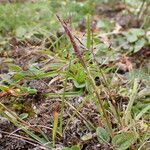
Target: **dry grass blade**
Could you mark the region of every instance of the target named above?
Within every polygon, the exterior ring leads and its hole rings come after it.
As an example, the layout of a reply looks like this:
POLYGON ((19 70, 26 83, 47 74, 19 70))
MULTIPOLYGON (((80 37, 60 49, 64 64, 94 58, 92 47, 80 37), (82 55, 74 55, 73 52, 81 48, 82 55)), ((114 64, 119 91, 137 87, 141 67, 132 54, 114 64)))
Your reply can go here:
POLYGON ((39 142, 32 139, 28 137, 22 136, 17 134, 5 132, 6 131, 0 131, 0 133, 6 134, 8 138, 14 138, 18 140, 23 141, 27 143, 37 147, 41 149, 42 150, 47 150, 47 148, 42 146, 41 146, 39 142))

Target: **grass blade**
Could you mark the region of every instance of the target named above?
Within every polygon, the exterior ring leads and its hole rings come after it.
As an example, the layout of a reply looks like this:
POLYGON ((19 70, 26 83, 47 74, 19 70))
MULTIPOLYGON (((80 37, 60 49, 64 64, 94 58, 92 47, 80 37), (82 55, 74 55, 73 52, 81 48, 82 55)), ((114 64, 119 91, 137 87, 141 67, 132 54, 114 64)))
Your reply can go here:
POLYGON ((136 98, 138 90, 138 80, 136 79, 135 78, 134 83, 131 95, 130 94, 129 102, 127 106, 127 108, 124 115, 125 120, 125 124, 129 124, 128 123, 131 117, 131 112, 134 101, 136 98))

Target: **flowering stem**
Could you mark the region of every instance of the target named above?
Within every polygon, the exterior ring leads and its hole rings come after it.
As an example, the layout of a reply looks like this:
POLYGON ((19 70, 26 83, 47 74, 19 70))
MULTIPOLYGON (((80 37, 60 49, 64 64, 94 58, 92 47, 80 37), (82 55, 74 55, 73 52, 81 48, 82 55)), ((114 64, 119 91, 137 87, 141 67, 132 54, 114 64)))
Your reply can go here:
POLYGON ((102 114, 100 115, 103 115, 105 119, 107 125, 107 129, 110 134, 111 137, 113 137, 114 133, 113 135, 113 131, 112 129, 110 119, 109 121, 108 116, 105 109, 103 105, 103 101, 102 101, 98 92, 97 92, 95 83, 91 75, 89 70, 88 69, 81 53, 71 32, 69 28, 66 23, 65 21, 64 23, 63 19, 62 21, 58 15, 57 16, 57 17, 64 29, 69 38, 74 50, 75 54, 78 58, 80 62, 85 70, 87 74, 91 84, 94 91, 95 95, 99 102, 101 110, 102 110, 102 114))

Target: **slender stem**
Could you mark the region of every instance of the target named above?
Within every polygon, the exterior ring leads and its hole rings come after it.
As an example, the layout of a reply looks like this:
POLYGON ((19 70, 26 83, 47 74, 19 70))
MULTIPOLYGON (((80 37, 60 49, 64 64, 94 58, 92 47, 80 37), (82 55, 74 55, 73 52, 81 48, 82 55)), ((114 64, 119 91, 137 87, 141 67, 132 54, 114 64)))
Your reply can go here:
POLYGON ((107 91, 108 89, 108 94, 112 104, 114 107, 117 115, 118 121, 122 127, 122 124, 119 113, 117 107, 116 103, 111 94, 110 89, 108 85, 108 83, 101 69, 100 68, 100 72, 106 85, 107 91))
POLYGON ((78 58, 85 71, 86 72, 90 82, 91 82, 92 87, 94 92, 96 96, 99 101, 100 107, 102 111, 103 114, 101 115, 104 115, 107 126, 108 131, 110 134, 112 138, 114 136, 113 131, 112 129, 110 120, 109 120, 105 109, 103 105, 103 101, 102 101, 98 92, 97 93, 97 89, 94 81, 90 73, 90 71, 89 71, 85 61, 83 58, 83 57, 80 51, 78 46, 72 33, 67 25, 67 23, 60 19, 60 18, 57 14, 57 17, 64 29, 69 38, 75 53, 75 54, 78 58))
POLYGON ((63 131, 62 126, 63 122, 63 118, 65 103, 65 95, 67 84, 68 77, 68 73, 71 63, 71 58, 69 64, 68 68, 67 73, 64 84, 64 88, 62 98, 61 108, 60 117, 60 122, 59 131, 62 135, 63 131))
POLYGON ((143 13, 143 9, 144 5, 146 2, 146 0, 143 0, 139 10, 137 14, 137 17, 140 21, 141 15, 143 13))
POLYGON ((111 123, 108 118, 108 116, 104 107, 102 101, 98 92, 97 93, 95 82, 94 82, 89 70, 86 68, 86 70, 89 80, 90 81, 95 94, 98 100, 103 114, 107 125, 107 128, 112 138, 114 136, 113 129, 112 131, 111 123))
MULTIPOLYGON (((115 112, 116 112, 118 121, 121 126, 122 126, 122 124, 119 113, 117 107, 116 103, 111 94, 111 92, 109 86, 109 85, 105 76, 101 68, 98 68, 99 71, 102 76, 103 80, 108 92, 108 95, 113 106, 114 106, 115 112)), ((98 62, 97 62, 93 52, 93 49, 91 52, 93 56, 94 60, 94 61, 98 67, 98 62)))

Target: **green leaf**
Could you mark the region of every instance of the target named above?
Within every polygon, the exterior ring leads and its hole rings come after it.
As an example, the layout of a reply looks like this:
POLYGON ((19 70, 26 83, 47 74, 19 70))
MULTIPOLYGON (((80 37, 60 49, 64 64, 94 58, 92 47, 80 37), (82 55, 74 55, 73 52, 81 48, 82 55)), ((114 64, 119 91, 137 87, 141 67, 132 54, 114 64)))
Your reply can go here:
POLYGON ((9 89, 9 87, 2 85, 0 85, 0 90, 5 91, 9 89))
POLYGON ((98 28, 103 28, 101 29, 111 30, 114 25, 110 22, 111 21, 107 19, 103 19, 99 21, 98 20, 97 27, 98 28))
POLYGON ((113 137, 112 142, 113 145, 115 146, 116 150, 125 150, 130 147, 131 144, 134 144, 137 139, 137 135, 136 134, 132 132, 128 132, 127 134, 127 132, 123 132, 123 133, 117 135, 113 137))
POLYGON ((16 30, 16 36, 19 38, 25 37, 23 36, 26 34, 27 30, 23 27, 18 27, 16 30))
POLYGON ((92 134, 90 133, 87 134, 81 137, 81 140, 86 141, 92 139, 92 134))
POLYGON ((108 143, 110 140, 110 138, 107 132, 104 128, 99 127, 96 129, 96 133, 98 140, 101 144, 108 143))
POLYGON ((72 150, 81 150, 79 146, 77 144, 76 146, 72 146, 71 149, 72 150))
POLYGON ((128 42, 133 43, 138 40, 138 39, 137 35, 129 33, 127 33, 125 34, 128 41, 128 42))
POLYGON ((145 44, 145 39, 143 38, 141 39, 140 39, 135 43, 134 48, 134 52, 138 52, 140 49, 141 51, 141 49, 145 44))
POLYGON ((18 72, 23 71, 21 67, 17 66, 18 65, 11 64, 10 66, 9 64, 9 69, 12 71, 18 72))
POLYGON ((127 39, 130 43, 133 43, 137 41, 139 37, 144 36, 145 35, 145 31, 143 29, 133 28, 132 30, 131 28, 128 32, 124 32, 123 35, 125 35, 127 39))
POLYGON ((22 94, 23 93, 35 94, 37 91, 36 89, 32 89, 29 87, 25 87, 21 86, 20 89, 22 94))
POLYGON ((131 111, 133 107, 134 102, 137 97, 138 89, 139 87, 138 78, 135 78, 134 80, 133 87, 129 100, 126 110, 124 114, 125 123, 128 124, 130 119, 131 119, 131 111))
POLYGON ((150 105, 147 105, 147 106, 143 108, 140 112, 135 118, 135 120, 139 120, 146 112, 150 110, 150 105))
MULTIPOLYGON (((85 87, 86 84, 84 82, 83 84, 79 83, 75 80, 73 80, 74 86, 77 88, 81 88, 85 87)), ((70 78, 69 77, 69 79, 70 79, 70 78)))
MULTIPOLYGON (((72 97, 81 96, 83 94, 83 90, 78 90, 80 91, 66 92, 65 93, 65 97, 72 97)), ((46 93, 42 95, 45 95, 43 96, 50 97, 59 97, 63 96, 64 93, 46 93)))
POLYGON ((14 118, 15 112, 12 113, 7 111, 7 110, 3 112, 5 117, 10 121, 13 122, 17 122, 17 120, 15 116, 14 118))
POLYGON ((69 70, 68 77, 69 75, 68 79, 71 79, 73 82, 75 86, 75 87, 80 88, 86 87, 85 86, 86 78, 86 74, 82 68, 81 64, 75 64, 71 66, 69 70))
POLYGON ((146 35, 145 34, 145 31, 143 29, 137 28, 133 28, 129 30, 129 32, 139 37, 142 36, 146 35))
POLYGON ((18 81, 24 78, 25 76, 25 74, 21 72, 16 72, 18 73, 14 74, 12 78, 16 81, 18 81))
POLYGON ((79 146, 80 145, 74 145, 76 146, 72 146, 71 148, 65 147, 61 149, 63 150, 81 150, 79 146))
POLYGON ((19 115, 19 119, 20 118, 23 120, 27 118, 28 118, 28 113, 23 113, 19 115))
POLYGON ((138 98, 142 98, 148 96, 150 96, 150 87, 147 87, 143 89, 138 93, 138 98))
POLYGON ((71 148, 65 147, 63 148, 61 149, 63 150, 71 150, 71 148))

